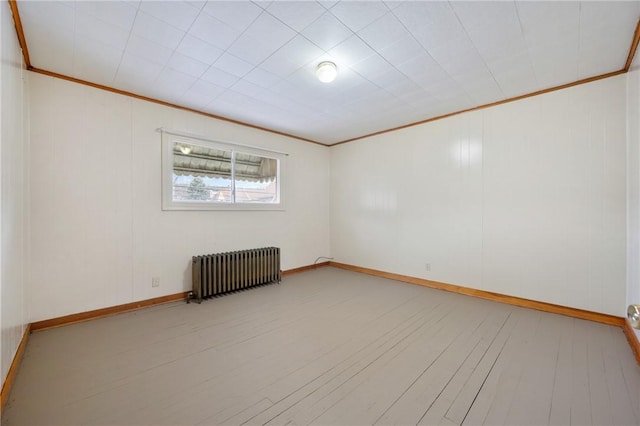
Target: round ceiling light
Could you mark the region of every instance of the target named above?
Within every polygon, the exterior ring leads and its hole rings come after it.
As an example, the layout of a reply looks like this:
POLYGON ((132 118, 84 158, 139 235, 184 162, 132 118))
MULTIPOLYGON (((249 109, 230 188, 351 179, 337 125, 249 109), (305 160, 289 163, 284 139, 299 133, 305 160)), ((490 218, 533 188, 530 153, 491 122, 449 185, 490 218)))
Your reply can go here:
POLYGON ((326 61, 319 63, 316 70, 316 74, 319 80, 324 83, 329 83, 334 81, 337 75, 337 68, 334 62, 326 61))

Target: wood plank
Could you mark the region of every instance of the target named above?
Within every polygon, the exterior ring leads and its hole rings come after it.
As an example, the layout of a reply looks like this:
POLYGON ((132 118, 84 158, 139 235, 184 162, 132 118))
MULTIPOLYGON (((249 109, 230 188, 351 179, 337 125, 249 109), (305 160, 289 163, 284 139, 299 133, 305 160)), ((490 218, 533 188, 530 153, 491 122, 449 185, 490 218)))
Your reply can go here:
POLYGON ((605 373, 604 352, 603 342, 601 341, 602 335, 600 327, 589 327, 587 334, 587 363, 588 385, 592 422, 597 425, 614 424, 611 402, 611 396, 607 384, 607 377, 605 373))
POLYGON ((3 425, 50 424, 370 424, 474 424, 489 423, 592 424, 602 420, 610 424, 637 424, 640 411, 640 370, 620 328, 436 290, 334 268, 320 268, 288 276, 281 283, 211 300, 200 305, 177 302, 31 334, 9 401, 3 411, 3 425))
POLYGON ((311 382, 285 400, 281 400, 272 410, 255 419, 251 419, 253 424, 272 421, 276 423, 282 423, 283 412, 287 420, 300 424, 308 423, 323 412, 334 403, 341 393, 345 392, 345 384, 351 381, 350 385, 353 386, 354 380, 362 376, 364 372, 375 364, 384 362, 406 344, 406 339, 415 339, 420 330, 429 328, 430 324, 441 322, 443 316, 450 312, 451 306, 447 304, 439 304, 432 309, 420 313, 404 323, 402 328, 393 330, 388 335, 390 339, 375 341, 364 349, 354 353, 343 362, 339 363, 329 374, 322 376, 320 380, 311 382))
MULTIPOLYGON (((517 318, 517 322, 513 328, 511 333, 484 377, 480 377, 482 384, 477 389, 474 387, 468 390, 475 392, 473 401, 464 417, 460 419, 459 424, 480 424, 485 423, 504 424, 513 398, 513 394, 518 385, 527 356, 528 351, 535 342, 531 338, 535 333, 540 316, 538 312, 526 310, 514 310, 513 317, 517 318)), ((447 418, 456 421, 452 416, 448 413, 447 418)))
POLYGON ((609 393, 614 424, 640 424, 640 419, 636 411, 640 397, 637 393, 633 394, 629 393, 626 388, 626 384, 623 371, 620 365, 618 354, 620 347, 615 344, 619 341, 620 330, 605 329, 599 330, 604 351, 604 370, 608 392, 609 393))
POLYGON ((511 402, 507 416, 505 420, 506 424, 546 424, 550 422, 550 413, 559 347, 561 338, 562 323, 572 321, 567 318, 560 318, 553 315, 541 315, 534 335, 531 341, 535 341, 534 345, 528 346, 526 356, 522 358, 523 367, 517 387, 513 393, 511 402))
POLYGON ((587 335, 588 329, 591 324, 581 321, 575 321, 572 336, 572 354, 571 387, 572 391, 571 398, 571 424, 578 425, 589 425, 593 424, 590 406, 588 367, 588 346, 587 335))
POLYGON ((329 265, 330 266, 376 276, 432 288, 484 299, 507 304, 578 318, 619 326, 624 326, 625 319, 617 316, 543 302, 507 295, 446 283, 419 278, 362 267, 331 261, 330 260, 329 265))
POLYGON ((385 357, 345 383, 332 394, 334 403, 325 412, 311 421, 317 424, 372 424, 382 417, 385 411, 433 366, 436 372, 435 365, 441 360, 451 355, 451 349, 456 347, 456 343, 463 343, 476 329, 475 319, 481 322, 484 316, 478 306, 471 306, 463 303, 439 321, 424 328, 421 332, 404 341, 385 357), (468 324, 475 324, 471 328, 468 324))
POLYGON ((467 358, 464 363, 434 403, 424 413, 418 424, 442 424, 448 422, 458 424, 462 422, 483 382, 482 378, 486 377, 490 368, 500 352, 514 324, 512 310, 508 307, 501 307, 506 310, 507 316, 491 340, 484 336, 467 358))
MULTIPOLYGON (((447 400, 441 397, 455 378, 459 378, 460 383, 458 388, 463 385, 469 377, 464 375, 463 367, 478 347, 483 348, 475 358, 478 362, 487 349, 482 343, 493 341, 508 318, 510 309, 506 307, 500 307, 503 309, 491 309, 487 306, 488 310, 479 315, 475 315, 464 332, 460 334, 454 343, 433 363, 425 368, 416 379, 375 422, 381 424, 434 424, 426 415, 437 401, 447 400), (463 373, 462 377, 459 377, 459 373, 463 373)), ((441 421, 450 404, 439 412, 437 422, 441 421)), ((473 368, 466 370, 467 374, 473 373, 473 368)))
POLYGON ((554 425, 566 425, 571 424, 571 397, 572 393, 571 382, 572 360, 572 341, 573 321, 564 321, 558 325, 559 329, 560 339, 554 368, 555 372, 553 387, 551 395, 551 402, 549 420, 549 424, 554 425))

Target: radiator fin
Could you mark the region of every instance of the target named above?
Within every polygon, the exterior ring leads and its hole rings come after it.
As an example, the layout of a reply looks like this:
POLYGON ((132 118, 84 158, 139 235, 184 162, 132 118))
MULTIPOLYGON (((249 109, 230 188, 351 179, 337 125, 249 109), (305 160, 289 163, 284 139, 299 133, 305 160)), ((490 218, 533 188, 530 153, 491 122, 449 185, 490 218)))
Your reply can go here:
POLYGON ((192 257, 193 298, 200 302, 204 299, 231 292, 246 289, 251 287, 268 283, 281 281, 280 256, 280 249, 275 247, 263 248, 196 256, 192 257))

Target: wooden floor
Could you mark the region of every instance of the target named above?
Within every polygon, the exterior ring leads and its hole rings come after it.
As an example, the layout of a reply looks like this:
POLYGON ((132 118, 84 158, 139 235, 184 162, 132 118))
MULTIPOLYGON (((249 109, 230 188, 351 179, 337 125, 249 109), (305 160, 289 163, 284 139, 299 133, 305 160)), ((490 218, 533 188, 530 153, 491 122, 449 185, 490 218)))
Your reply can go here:
POLYGON ((286 277, 284 282, 196 304, 176 303, 32 334, 9 401, 2 415, 2 425, 34 424, 183 424, 287 424, 361 425, 378 424, 528 424, 631 425, 640 423, 640 370, 620 328, 519 308, 327 267, 286 277))

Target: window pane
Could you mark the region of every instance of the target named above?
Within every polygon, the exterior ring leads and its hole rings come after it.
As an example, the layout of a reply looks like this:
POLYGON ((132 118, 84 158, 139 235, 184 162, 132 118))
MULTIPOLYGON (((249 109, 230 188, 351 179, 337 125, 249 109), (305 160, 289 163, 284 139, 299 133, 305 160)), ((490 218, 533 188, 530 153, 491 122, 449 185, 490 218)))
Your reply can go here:
POLYGON ((231 159, 231 152, 202 146, 176 142, 173 147, 173 201, 200 202, 232 202, 231 159))
POLYGON ((236 203, 278 203, 278 172, 279 162, 275 159, 237 152, 235 156, 235 171, 236 203))

